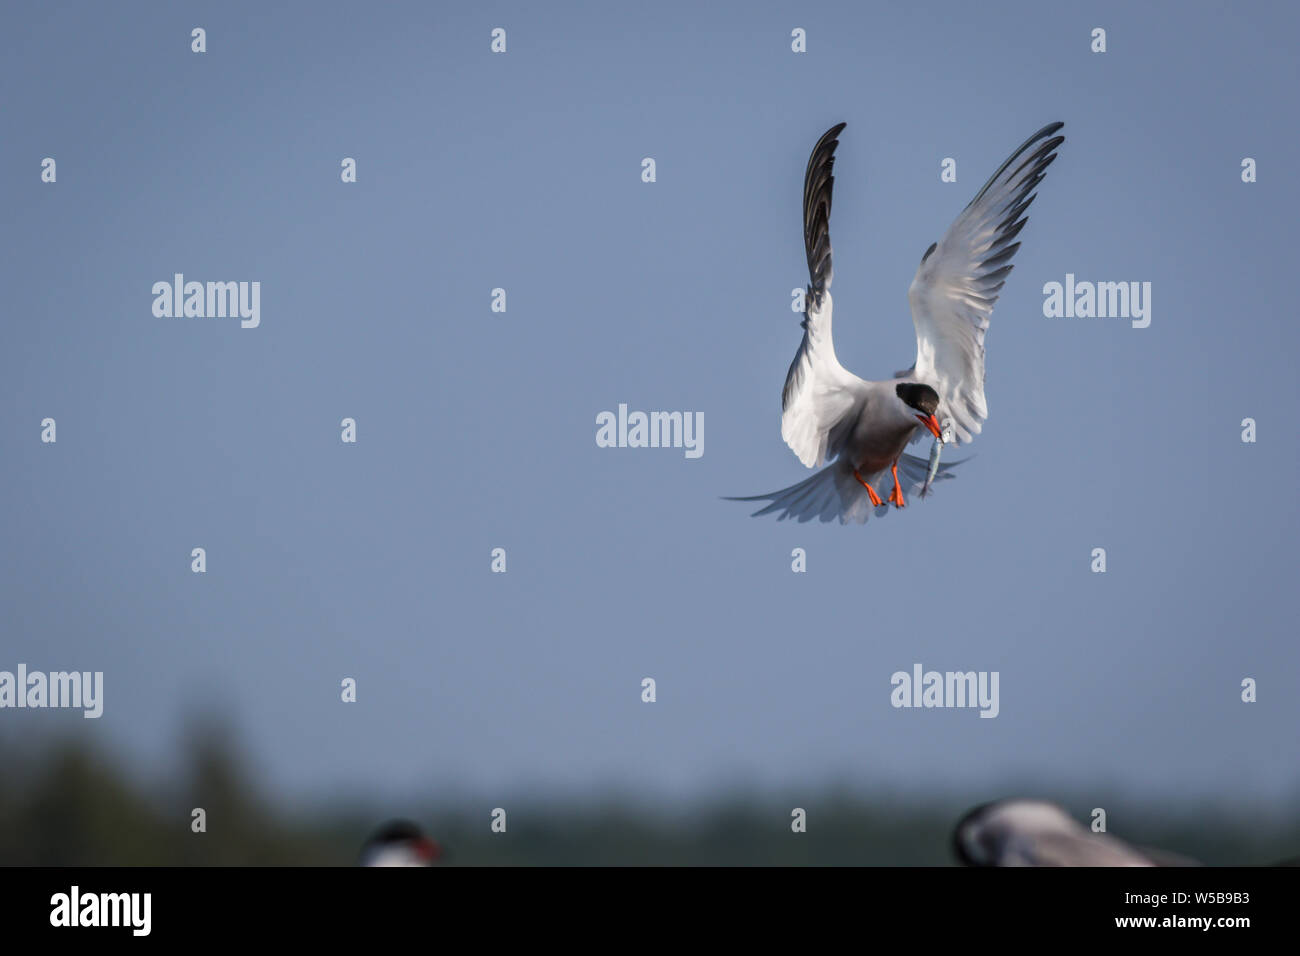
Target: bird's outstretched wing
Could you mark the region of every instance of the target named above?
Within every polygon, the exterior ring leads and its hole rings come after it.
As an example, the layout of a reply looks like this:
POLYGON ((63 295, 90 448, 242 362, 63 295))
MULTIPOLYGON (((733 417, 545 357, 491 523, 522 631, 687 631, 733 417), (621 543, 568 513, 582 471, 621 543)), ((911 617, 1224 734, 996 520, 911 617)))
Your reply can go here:
POLYGON ((806 170, 803 207, 804 238, 809 275, 802 342, 790 366, 782 394, 782 437, 806 467, 816 467, 838 453, 868 387, 864 381, 843 368, 836 357, 832 337, 832 300, 829 292, 833 271, 829 226, 834 178, 832 174, 837 137, 847 124, 841 123, 828 130, 814 147, 806 170))
POLYGON ((1022 144, 988 181, 941 238, 926 251, 909 290, 909 300, 917 335, 917 361, 909 374, 935 388, 941 397, 939 420, 949 417, 954 421, 954 437, 961 443, 970 442, 986 418, 984 340, 991 313, 1020 244, 1014 240, 1027 221, 1024 214, 1035 197, 1034 191, 1065 137, 1054 134, 1065 125, 1057 121, 1042 128, 1022 144))

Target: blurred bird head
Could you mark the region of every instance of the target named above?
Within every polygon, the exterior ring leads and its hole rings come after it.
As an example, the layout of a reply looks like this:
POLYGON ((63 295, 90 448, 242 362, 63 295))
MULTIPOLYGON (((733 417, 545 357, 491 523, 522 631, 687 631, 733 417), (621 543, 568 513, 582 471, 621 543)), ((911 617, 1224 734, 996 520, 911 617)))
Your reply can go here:
POLYGON ((989 802, 975 807, 962 817, 953 830, 953 847, 959 861, 968 866, 1002 866, 1008 856, 1008 845, 1027 838, 1027 834, 1060 830, 1068 831, 1077 825, 1059 806, 1043 801, 1024 799, 1014 799, 989 802))
POLYGON ((384 824, 373 833, 362 847, 359 865, 367 867, 414 867, 435 865, 443 855, 443 848, 428 836, 415 824, 407 820, 394 820, 384 824))

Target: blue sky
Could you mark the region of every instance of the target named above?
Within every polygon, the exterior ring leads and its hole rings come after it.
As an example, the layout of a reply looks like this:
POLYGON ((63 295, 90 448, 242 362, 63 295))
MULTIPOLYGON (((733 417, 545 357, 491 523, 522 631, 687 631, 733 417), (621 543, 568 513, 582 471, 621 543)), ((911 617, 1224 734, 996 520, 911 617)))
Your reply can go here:
POLYGON ((733 784, 799 789, 837 780, 984 800, 1012 779, 1075 790, 1280 805, 1298 792, 1295 610, 1297 339, 1293 300, 1296 125, 1292 10, 1281 5, 1091 4, 1075 13, 1034 4, 947 5, 943 13, 854 4, 487 6, 456 14, 427 5, 133 4, 6 9, 0 31, 7 308, 0 359, 4 404, 0 668, 104 670, 105 715, 0 712, 0 733, 82 735, 152 774, 171 766, 179 721, 197 706, 222 711, 254 750, 268 787, 279 794, 632 790, 666 802, 733 784), (931 499, 863 527, 776 524, 718 496, 771 491, 807 475, 779 436, 780 387, 801 335, 789 293, 806 282, 799 215, 804 163, 816 138, 842 120, 834 212, 836 348, 845 367, 873 378, 910 365, 916 347, 905 294, 920 257, 1017 143, 1056 118, 1068 137, 1041 190, 987 338, 989 419, 967 465, 931 499), (920 661, 927 669, 1000 671, 1001 714, 892 709, 889 676, 920 661), (154 318, 150 286, 180 271, 190 279, 261 281, 262 324, 154 318), (1043 286, 1070 273, 1082 280, 1152 282, 1152 323, 1043 317, 1043 286), (597 448, 595 416, 618 408, 703 412, 706 452, 597 448), (342 677, 358 679, 357 704, 339 702, 342 677), (358 183, 340 183, 341 158, 357 158, 358 183), (207 549, 208 573, 190 573, 191 548, 207 549), (1242 678, 1259 680, 1258 703, 1240 702, 1242 678), (339 441, 341 418, 357 419, 357 444, 339 441), (492 28, 507 29, 508 53, 489 52, 492 28), (38 441, 44 417, 58 420, 57 444, 38 441), (1092 548, 1107 549, 1107 574, 1089 572, 1092 548), (1258 160, 1258 183, 1241 182, 1242 157, 1258 160), (206 28, 208 52, 190 52, 192 27, 206 28), (489 573, 495 547, 507 549, 508 573, 489 573), (57 159, 58 183, 39 181, 45 156, 57 159), (1241 443, 1242 418, 1257 419, 1258 442, 1241 443), (793 28, 807 30, 808 53, 790 52, 793 28), (939 181, 944 157, 957 159, 957 183, 939 181), (1105 55, 1088 49, 1096 26, 1108 30, 1105 55), (794 547, 808 552, 808 573, 790 572, 794 547), (640 702, 644 676, 657 680, 657 703, 640 702), (656 159, 657 182, 641 182, 642 158, 656 159), (496 287, 507 289, 507 312, 489 310, 496 287))

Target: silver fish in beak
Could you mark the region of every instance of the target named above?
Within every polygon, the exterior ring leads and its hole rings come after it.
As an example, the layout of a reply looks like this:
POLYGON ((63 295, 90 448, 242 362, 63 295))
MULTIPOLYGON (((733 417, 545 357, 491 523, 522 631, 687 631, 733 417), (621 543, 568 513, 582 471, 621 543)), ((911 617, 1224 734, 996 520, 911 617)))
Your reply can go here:
POLYGON ((935 439, 930 450, 928 471, 925 483, 920 493, 921 498, 927 498, 931 484, 938 472, 941 454, 943 446, 952 440, 953 423, 951 418, 946 418, 943 423, 941 436, 935 439))

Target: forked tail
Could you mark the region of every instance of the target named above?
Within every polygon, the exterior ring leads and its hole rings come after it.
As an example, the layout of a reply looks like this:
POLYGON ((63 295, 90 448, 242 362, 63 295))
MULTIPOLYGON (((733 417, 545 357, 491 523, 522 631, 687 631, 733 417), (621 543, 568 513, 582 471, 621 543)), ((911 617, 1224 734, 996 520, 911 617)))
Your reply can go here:
MULTIPOLYGON (((777 513, 778 520, 790 518, 802 523, 816 519, 826 523, 838 519, 842 524, 866 522, 873 511, 879 517, 891 509, 889 505, 873 506, 866 488, 855 477, 853 467, 842 457, 803 481, 775 492, 745 497, 729 497, 724 500, 769 502, 766 506, 753 513, 754 517, 777 513)), ((905 501, 919 500, 929 467, 928 460, 905 453, 898 460, 899 478, 905 501)), ((893 482, 890 471, 886 470, 872 476, 864 476, 880 498, 886 499, 892 490, 893 482)), ((931 495, 938 483, 953 477, 952 469, 968 460, 967 458, 940 465, 930 488, 931 495)))

